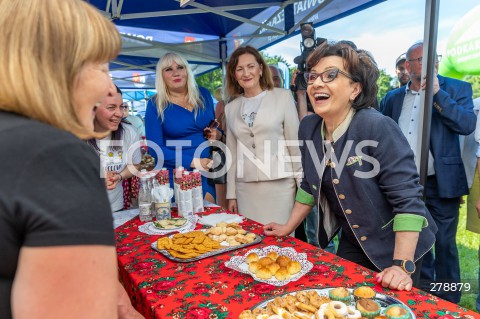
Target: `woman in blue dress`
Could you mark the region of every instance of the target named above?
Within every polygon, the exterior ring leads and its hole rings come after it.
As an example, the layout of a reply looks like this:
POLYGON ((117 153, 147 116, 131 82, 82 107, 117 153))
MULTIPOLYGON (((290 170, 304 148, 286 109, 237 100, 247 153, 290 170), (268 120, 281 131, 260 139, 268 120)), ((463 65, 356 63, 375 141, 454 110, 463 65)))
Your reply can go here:
MULTIPOLYGON (((145 117, 145 124, 147 143, 156 162, 161 164, 170 171, 170 182, 173 186, 172 172, 174 168, 181 166, 189 170, 196 168, 207 172, 211 165, 210 148, 206 136, 211 140, 221 138, 221 133, 215 129, 211 130, 207 128, 215 118, 213 100, 209 91, 196 85, 193 73, 186 60, 176 53, 167 53, 158 61, 156 69, 156 86, 157 94, 148 102, 145 117)), ((211 202, 215 202, 215 187, 207 182, 206 177, 202 175, 202 186, 204 198, 211 202)))

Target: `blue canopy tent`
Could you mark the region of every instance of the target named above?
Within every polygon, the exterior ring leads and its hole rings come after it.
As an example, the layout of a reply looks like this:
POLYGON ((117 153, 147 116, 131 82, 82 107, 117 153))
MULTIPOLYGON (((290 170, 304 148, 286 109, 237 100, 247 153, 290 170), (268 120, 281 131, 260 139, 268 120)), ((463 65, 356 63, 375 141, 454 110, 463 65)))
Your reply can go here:
POLYGON ((88 0, 116 24, 123 38, 123 44, 120 56, 111 63, 112 74, 117 85, 122 88, 139 89, 154 88, 155 68, 158 58, 168 51, 178 52, 188 60, 197 76, 225 65, 229 55, 240 45, 251 45, 259 49, 264 49, 299 33, 300 24, 312 21, 315 27, 325 24, 367 8, 385 0, 257 0, 163 0, 159 1, 143 0, 88 0))
MULTIPOLYGON (((228 56, 240 45, 251 45, 262 50, 299 33, 301 23, 312 22, 315 27, 324 25, 387 0, 162 0, 158 1, 146 0, 87 0, 112 19, 122 34, 123 40, 121 55, 111 63, 112 74, 117 85, 123 88, 154 88, 155 64, 166 51, 175 51, 181 54, 189 61, 196 75, 208 72, 219 67, 224 67, 228 56)), ((425 0, 424 56, 428 58, 426 63, 422 65, 422 72, 428 79, 425 92, 421 97, 421 104, 424 111, 419 122, 421 134, 418 145, 421 152, 420 160, 416 164, 420 169, 421 185, 426 181, 426 167, 428 160, 428 144, 430 133, 431 109, 422 105, 431 105, 433 100, 433 81, 434 57, 437 39, 439 0, 425 0)))

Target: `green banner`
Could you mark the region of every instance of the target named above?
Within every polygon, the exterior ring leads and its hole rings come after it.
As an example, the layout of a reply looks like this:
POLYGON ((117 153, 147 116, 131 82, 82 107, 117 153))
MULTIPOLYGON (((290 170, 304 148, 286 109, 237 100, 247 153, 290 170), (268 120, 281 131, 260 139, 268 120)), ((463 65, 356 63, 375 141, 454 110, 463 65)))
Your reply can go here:
POLYGON ((474 8, 460 20, 457 23, 450 34, 447 43, 447 47, 446 54, 444 55, 439 67, 439 73, 445 76, 457 78, 462 78, 467 75, 480 75, 480 5, 474 8))

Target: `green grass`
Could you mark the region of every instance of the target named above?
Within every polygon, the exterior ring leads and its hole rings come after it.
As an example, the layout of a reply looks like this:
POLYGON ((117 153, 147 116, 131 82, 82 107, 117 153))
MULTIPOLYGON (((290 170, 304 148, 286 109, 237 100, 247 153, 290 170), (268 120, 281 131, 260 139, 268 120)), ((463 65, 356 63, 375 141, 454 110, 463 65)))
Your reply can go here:
POLYGON ((460 210, 459 221, 457 232, 457 245, 459 254, 462 282, 471 284, 474 293, 466 294, 468 293, 463 293, 461 298, 460 305, 471 310, 476 311, 476 300, 479 289, 478 284, 478 275, 479 263, 478 252, 480 241, 480 235, 466 230, 466 201, 465 204, 461 206, 460 210))

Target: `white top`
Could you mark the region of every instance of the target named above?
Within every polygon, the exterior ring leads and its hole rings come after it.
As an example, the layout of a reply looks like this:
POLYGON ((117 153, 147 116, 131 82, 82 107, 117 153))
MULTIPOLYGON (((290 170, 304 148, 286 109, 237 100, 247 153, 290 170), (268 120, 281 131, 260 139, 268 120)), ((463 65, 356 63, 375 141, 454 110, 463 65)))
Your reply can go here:
POLYGON ((247 123, 248 127, 252 127, 255 120, 255 118, 263 98, 266 94, 266 90, 256 96, 252 97, 242 97, 242 119, 247 123))
MULTIPOLYGON (((131 158, 128 158, 128 151, 135 142, 140 141, 140 136, 136 130, 129 124, 122 123, 123 129, 123 140, 117 141, 110 141, 110 136, 100 140, 96 140, 97 145, 100 150, 101 169, 105 171, 120 172, 124 170, 127 165, 127 159, 129 164, 139 164, 141 160, 140 142, 133 146, 131 158), (115 150, 108 146, 121 146, 121 149, 115 150)), ((108 194, 112 211, 117 211, 123 209, 123 189, 122 182, 119 182, 114 190, 108 190, 108 194)))
MULTIPOLYGON (((412 90, 407 85, 404 99, 402 108, 398 122, 400 128, 402 132, 407 139, 410 146, 413 151, 415 158, 420 154, 417 154, 418 128, 419 111, 420 93, 412 90)), ((428 171, 427 175, 435 175, 434 164, 434 159, 432 154, 429 150, 428 165, 428 171)), ((416 170, 419 170, 418 166, 416 170)))

